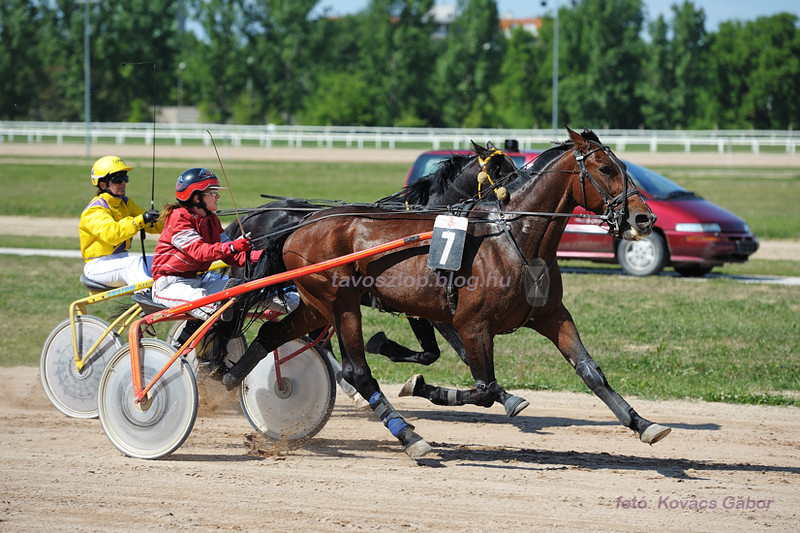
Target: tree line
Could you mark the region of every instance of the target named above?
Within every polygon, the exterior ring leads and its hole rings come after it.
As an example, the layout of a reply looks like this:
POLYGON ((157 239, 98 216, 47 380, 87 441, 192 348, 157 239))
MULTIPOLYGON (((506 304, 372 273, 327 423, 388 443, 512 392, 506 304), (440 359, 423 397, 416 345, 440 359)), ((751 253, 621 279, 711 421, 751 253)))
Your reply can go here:
MULTIPOLYGON (((547 128, 551 124, 555 19, 550 12, 535 36, 518 27, 506 35, 501 30, 495 0, 458 0, 455 19, 443 33, 429 14, 435 0, 371 0, 361 12, 341 17, 328 16, 314 0, 4 0, 0 5, 0 120, 84 121, 84 69, 85 9, 89 10, 91 120, 149 122, 153 104, 197 106, 204 121, 216 123, 458 127, 481 128, 547 128)), ((558 14, 558 122, 594 128, 699 129, 784 129, 796 127, 800 113, 800 34, 797 16, 786 13, 749 21, 725 21, 712 33, 705 28, 705 12, 689 1, 671 5, 671 16, 645 20, 643 0, 576 0, 560 7, 558 14)))

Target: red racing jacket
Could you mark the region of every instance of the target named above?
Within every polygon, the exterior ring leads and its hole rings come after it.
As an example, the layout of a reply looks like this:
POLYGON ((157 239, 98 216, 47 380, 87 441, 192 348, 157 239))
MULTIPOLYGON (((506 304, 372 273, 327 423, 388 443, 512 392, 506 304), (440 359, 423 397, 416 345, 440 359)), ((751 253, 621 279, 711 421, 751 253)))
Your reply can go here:
POLYGON ((155 249, 152 269, 153 279, 169 275, 190 278, 197 277, 198 273, 206 270, 215 260, 221 260, 230 265, 245 266, 246 253, 242 252, 235 254, 231 253, 230 245, 231 239, 224 233, 220 220, 214 213, 201 217, 183 207, 177 207, 169 214, 155 249))

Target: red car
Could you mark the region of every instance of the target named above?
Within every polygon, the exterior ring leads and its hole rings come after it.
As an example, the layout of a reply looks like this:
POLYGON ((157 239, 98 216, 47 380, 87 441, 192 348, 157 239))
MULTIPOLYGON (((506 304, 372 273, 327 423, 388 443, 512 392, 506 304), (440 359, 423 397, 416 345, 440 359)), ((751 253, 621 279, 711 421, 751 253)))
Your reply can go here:
MULTIPOLYGON (((616 241, 597 220, 574 218, 567 226, 558 249, 558 257, 562 259, 577 259, 604 262, 618 262, 625 274, 644 276, 659 274, 665 266, 671 266, 680 274, 686 276, 703 276, 715 267, 727 263, 745 262, 758 248, 758 242, 744 220, 685 189, 647 168, 625 161, 629 174, 658 219, 653 232, 649 236, 638 241, 616 241)), ((422 153, 412 166, 405 182, 410 184, 435 170, 437 163, 454 154, 473 154, 468 150, 436 150, 422 153)), ((518 150, 515 143, 507 141, 504 151, 513 159, 519 168, 534 160, 540 152, 518 150)), ((575 212, 585 212, 580 206, 575 212)))

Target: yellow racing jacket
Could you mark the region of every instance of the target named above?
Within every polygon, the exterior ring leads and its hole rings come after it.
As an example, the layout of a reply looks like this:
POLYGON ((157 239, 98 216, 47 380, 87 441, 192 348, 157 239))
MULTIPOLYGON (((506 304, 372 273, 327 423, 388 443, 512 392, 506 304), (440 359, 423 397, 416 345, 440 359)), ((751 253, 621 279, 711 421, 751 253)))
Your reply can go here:
POLYGON ((132 238, 142 229, 149 233, 157 234, 163 230, 163 222, 152 224, 145 224, 142 215, 145 211, 131 199, 127 197, 119 198, 107 193, 101 193, 90 201, 81 214, 79 225, 81 252, 85 261, 104 256, 126 251, 130 247, 132 238))

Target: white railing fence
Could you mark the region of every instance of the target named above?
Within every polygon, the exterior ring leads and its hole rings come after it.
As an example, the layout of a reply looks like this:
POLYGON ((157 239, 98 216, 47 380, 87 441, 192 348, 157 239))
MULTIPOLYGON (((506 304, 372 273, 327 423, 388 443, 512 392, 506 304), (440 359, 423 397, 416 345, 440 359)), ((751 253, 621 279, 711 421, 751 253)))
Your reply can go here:
MULTIPOLYGON (((206 130, 212 133, 216 142, 237 146, 254 146, 267 148, 281 146, 297 148, 308 147, 336 147, 360 149, 367 148, 396 149, 400 148, 433 149, 471 148, 470 140, 483 143, 489 140, 500 146, 507 139, 516 139, 521 149, 540 149, 551 144, 555 137, 551 129, 470 129, 436 128, 287 126, 274 125, 252 126, 220 124, 175 124, 157 123, 154 129, 152 123, 90 123, 41 122, 0 121, 0 143, 63 143, 84 142, 89 138, 91 143, 108 142, 123 144, 130 142, 152 144, 154 133, 157 143, 170 143, 178 146, 187 143, 210 145, 211 139, 206 130)), ((773 152, 795 154, 800 143, 800 135, 792 130, 628 130, 602 129, 595 131, 602 140, 617 151, 640 150, 655 152, 662 150, 675 151, 676 147, 686 152, 702 150, 723 153, 733 151, 748 151, 757 154, 766 148, 773 152)), ((563 140, 566 136, 565 131, 558 131, 558 139, 563 140)))

